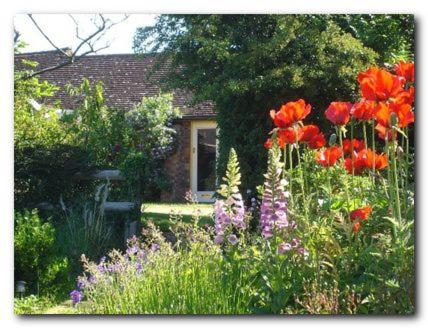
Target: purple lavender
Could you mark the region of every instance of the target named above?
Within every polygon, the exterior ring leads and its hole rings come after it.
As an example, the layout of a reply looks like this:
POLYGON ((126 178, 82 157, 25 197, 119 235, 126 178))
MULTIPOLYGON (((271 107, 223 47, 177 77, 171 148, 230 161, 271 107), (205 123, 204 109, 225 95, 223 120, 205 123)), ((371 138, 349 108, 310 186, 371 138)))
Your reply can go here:
POLYGON ((77 279, 77 288, 78 290, 82 290, 88 285, 88 281, 86 277, 82 277, 80 275, 77 279))
POLYGON ((143 264, 141 263, 136 263, 136 264, 135 266, 137 275, 140 275, 143 269, 143 264))
POLYGON ((71 299, 72 301, 72 305, 74 306, 81 301, 82 301, 83 297, 83 293, 81 291, 77 290, 73 290, 70 294, 71 299))
POLYGON ((160 245, 156 243, 154 243, 150 246, 152 247, 150 248, 152 252, 155 252, 159 250, 160 249, 160 245))

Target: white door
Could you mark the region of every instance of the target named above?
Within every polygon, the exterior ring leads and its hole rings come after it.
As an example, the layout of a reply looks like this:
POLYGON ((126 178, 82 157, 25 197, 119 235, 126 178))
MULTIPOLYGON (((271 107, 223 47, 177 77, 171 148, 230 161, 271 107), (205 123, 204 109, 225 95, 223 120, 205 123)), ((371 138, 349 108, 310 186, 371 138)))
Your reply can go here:
POLYGON ((213 196, 216 184, 216 162, 217 152, 216 125, 215 121, 194 121, 191 125, 191 185, 192 193, 196 195, 198 202, 214 202, 213 196))

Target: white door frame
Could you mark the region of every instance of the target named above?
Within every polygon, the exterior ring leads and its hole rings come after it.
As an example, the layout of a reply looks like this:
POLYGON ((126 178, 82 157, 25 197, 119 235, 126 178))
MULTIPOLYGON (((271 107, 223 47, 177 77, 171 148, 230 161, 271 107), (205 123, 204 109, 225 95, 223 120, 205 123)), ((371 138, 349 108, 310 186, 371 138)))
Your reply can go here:
MULTIPOLYGON (((200 129, 216 129, 216 135, 217 133, 217 125, 215 121, 207 120, 201 121, 191 121, 191 138, 190 143, 191 149, 190 181, 191 189, 192 193, 196 196, 198 202, 213 202, 214 200, 213 198, 214 190, 206 191, 198 191, 197 188, 197 155, 197 131, 200 129)), ((216 156, 218 147, 217 140, 216 141, 216 156)))

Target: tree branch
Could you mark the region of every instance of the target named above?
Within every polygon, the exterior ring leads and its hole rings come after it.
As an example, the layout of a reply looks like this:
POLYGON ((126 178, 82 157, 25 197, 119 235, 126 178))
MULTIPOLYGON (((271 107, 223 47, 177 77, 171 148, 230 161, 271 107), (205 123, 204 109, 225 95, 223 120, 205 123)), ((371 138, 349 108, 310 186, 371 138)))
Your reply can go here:
MULTIPOLYGON (((108 42, 104 45, 97 48, 96 46, 99 41, 105 36, 106 32, 114 26, 126 20, 130 15, 124 15, 124 18, 116 22, 112 22, 110 19, 106 18, 101 14, 99 14, 93 19, 93 23, 96 28, 94 32, 85 37, 80 35, 79 24, 77 20, 71 15, 69 15, 73 21, 76 27, 76 38, 81 41, 76 47, 74 51, 69 52, 65 51, 56 45, 39 25, 34 18, 32 14, 27 14, 35 26, 46 40, 62 55, 65 57, 64 61, 58 64, 36 71, 34 71, 22 77, 22 79, 28 79, 41 74, 58 69, 73 63, 77 60, 92 53, 96 53, 109 47, 110 43, 108 42), (80 53, 78 52, 82 50, 85 45, 89 49, 80 53), (97 22, 97 16, 101 21, 100 25, 97 22)), ((15 39, 17 34, 15 30, 15 39)))
POLYGON ((21 35, 21 34, 18 30, 17 31, 15 27, 14 30, 14 44, 16 44, 18 42, 21 35))

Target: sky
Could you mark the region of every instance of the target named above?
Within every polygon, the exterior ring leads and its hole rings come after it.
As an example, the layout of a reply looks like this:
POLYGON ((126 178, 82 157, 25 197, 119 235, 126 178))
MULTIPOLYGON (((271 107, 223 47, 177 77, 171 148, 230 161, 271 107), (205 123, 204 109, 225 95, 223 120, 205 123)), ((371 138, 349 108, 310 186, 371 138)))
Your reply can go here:
MULTIPOLYGON (((126 20, 112 27, 99 42, 100 47, 104 46, 107 42, 111 43, 109 47, 97 53, 101 54, 132 53, 132 41, 137 27, 153 25, 156 15, 152 14, 131 14, 126 20)), ((33 14, 33 17, 49 38, 59 47, 70 47, 74 50, 79 42, 76 36, 75 24, 72 19, 68 14, 33 14)), ((55 50, 43 36, 26 14, 16 14, 14 21, 14 26, 21 34, 21 40, 29 45, 22 52, 32 52, 48 50, 55 50)), ((73 16, 78 22, 81 36, 86 36, 91 34, 95 29, 94 25, 91 21, 95 14, 73 14, 73 16)), ((106 14, 105 17, 117 22, 123 19, 125 15, 117 14, 106 14)))

